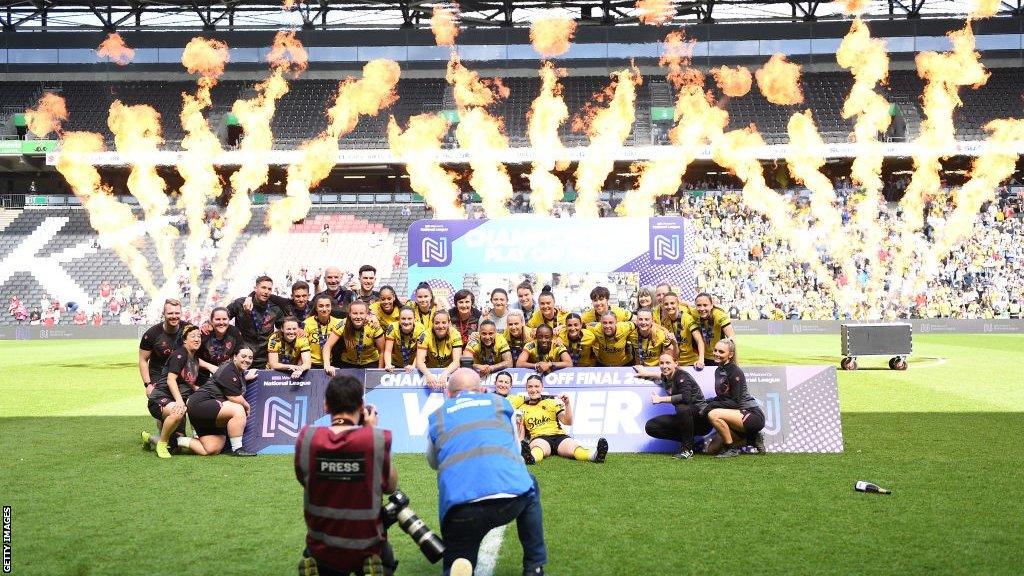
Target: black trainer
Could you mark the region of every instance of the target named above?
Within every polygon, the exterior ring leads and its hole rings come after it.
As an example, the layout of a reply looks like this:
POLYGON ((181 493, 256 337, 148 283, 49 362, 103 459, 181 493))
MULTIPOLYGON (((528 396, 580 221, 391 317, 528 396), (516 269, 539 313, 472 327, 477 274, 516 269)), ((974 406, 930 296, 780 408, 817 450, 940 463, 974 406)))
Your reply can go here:
POLYGON ((756 448, 759 454, 764 454, 766 453, 763 434, 761 432, 757 432, 751 444, 756 448))
POLYGON ((250 452, 244 449, 235 450, 231 454, 236 457, 253 457, 257 456, 257 453, 250 452))
POLYGON ((722 451, 715 455, 716 458, 728 458, 735 457, 741 455, 741 451, 736 448, 731 446, 722 451))
POLYGON ((525 440, 521 440, 521 454, 524 461, 526 465, 532 465, 536 464, 536 460, 527 441, 525 440))
POLYGON ((673 458, 681 460, 685 460, 692 459, 694 455, 694 451, 690 450, 682 450, 682 451, 674 455, 673 458))
POLYGON ((605 461, 609 446, 607 440, 604 438, 599 438, 596 448, 596 452, 594 460, 595 463, 604 463, 605 461))

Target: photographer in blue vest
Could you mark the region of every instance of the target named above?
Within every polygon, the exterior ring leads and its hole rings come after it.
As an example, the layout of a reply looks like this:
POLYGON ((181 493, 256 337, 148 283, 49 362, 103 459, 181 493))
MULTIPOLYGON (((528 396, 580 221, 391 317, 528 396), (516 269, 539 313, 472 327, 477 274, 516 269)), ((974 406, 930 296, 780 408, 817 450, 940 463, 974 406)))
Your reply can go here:
POLYGON ((475 566, 481 541, 490 530, 516 521, 519 539, 523 547, 523 575, 543 575, 547 557, 543 531, 541 500, 536 478, 529 474, 522 459, 513 421, 514 411, 506 398, 484 392, 479 375, 471 369, 461 367, 450 375, 445 403, 429 417, 428 463, 438 471, 439 514, 445 549, 443 560, 444 575, 455 574, 466 560, 475 566))

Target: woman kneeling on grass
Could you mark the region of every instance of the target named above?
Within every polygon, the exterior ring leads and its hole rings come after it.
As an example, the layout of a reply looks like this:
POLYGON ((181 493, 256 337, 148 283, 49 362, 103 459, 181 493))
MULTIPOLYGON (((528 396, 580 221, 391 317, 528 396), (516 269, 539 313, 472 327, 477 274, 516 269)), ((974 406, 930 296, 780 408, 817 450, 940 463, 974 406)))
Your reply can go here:
POLYGON ((529 376, 526 383, 527 395, 519 409, 522 413, 525 435, 530 441, 522 440, 522 455, 526 464, 534 464, 553 454, 582 461, 601 463, 605 462, 608 446, 606 439, 600 438, 595 449, 584 448, 575 440, 567 435, 562 425, 571 425, 573 420, 571 407, 568 396, 564 394, 557 398, 543 394, 543 381, 539 374, 529 376))
POLYGON ((190 440, 188 448, 197 455, 218 455, 224 446, 226 437, 230 438, 230 442, 234 456, 256 456, 242 448, 242 437, 250 407, 244 398, 245 382, 255 379, 257 375, 256 370, 250 370, 253 360, 253 351, 245 345, 236 351, 231 360, 220 366, 208 382, 192 395, 188 402, 188 417, 199 438, 190 440))
MULTIPOLYGON (((708 419, 717 432, 724 449, 716 457, 733 457, 742 454, 764 454, 763 438, 761 432, 765 424, 765 418, 757 400, 749 393, 744 373, 736 364, 736 346, 733 339, 726 337, 718 341, 713 348, 714 359, 718 366, 715 373, 715 389, 716 397, 709 399, 704 410, 708 419), (745 438, 745 442, 734 438, 737 432, 745 438)), ((717 442, 713 442, 706 452, 714 452, 717 442)))
POLYGON ((169 357, 161 375, 148 399, 148 407, 150 414, 161 423, 159 439, 154 438, 149 432, 142 432, 143 448, 150 449, 155 445, 157 456, 164 459, 172 457, 167 447, 171 437, 181 424, 180 431, 176 433, 175 446, 187 444, 188 440, 184 433, 184 420, 186 416, 186 402, 194 391, 199 372, 199 362, 195 355, 201 346, 202 335, 198 328, 192 325, 187 325, 182 332, 183 343, 169 357))

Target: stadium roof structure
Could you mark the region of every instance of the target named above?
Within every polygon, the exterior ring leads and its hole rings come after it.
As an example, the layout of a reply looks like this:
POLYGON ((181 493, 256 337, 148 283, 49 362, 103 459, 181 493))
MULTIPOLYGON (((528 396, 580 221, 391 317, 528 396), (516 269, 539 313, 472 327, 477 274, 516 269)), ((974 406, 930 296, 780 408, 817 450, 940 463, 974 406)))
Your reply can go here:
MULTIPOLYGON (((455 4, 420 0, 296 0, 289 10, 279 0, 0 0, 0 25, 4 32, 54 30, 154 31, 165 30, 254 30, 287 28, 324 29, 428 28, 433 6, 455 4)), ((634 0, 578 0, 562 1, 540 0, 464 0, 458 3, 462 27, 519 27, 544 14, 556 14, 573 18, 583 25, 634 25, 640 23, 634 0)), ((794 21, 810 22, 842 16, 839 3, 815 0, 697 0, 672 2, 675 12, 671 25, 718 22, 794 21)), ((936 16, 962 15, 970 3, 962 0, 873 0, 866 13, 867 18, 914 19, 936 16)), ((1024 13, 1024 0, 1003 0, 1000 11, 1017 17, 1024 13)))

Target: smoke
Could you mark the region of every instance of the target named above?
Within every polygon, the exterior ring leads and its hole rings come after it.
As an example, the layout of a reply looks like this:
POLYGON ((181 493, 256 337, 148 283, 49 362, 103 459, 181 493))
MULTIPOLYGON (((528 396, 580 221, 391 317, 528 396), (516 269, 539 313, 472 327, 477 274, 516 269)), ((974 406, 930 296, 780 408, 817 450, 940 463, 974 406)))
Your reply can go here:
POLYGON ((403 132, 394 118, 390 118, 388 128, 388 138, 390 149, 405 165, 412 189, 423 197, 427 205, 431 207, 436 218, 445 219, 464 218, 464 214, 457 204, 459 188, 455 181, 458 176, 443 169, 436 159, 436 155, 441 149, 442 141, 449 128, 447 120, 437 114, 420 114, 410 118, 408 127, 403 132))
POLYGON ((551 62, 544 62, 539 72, 542 80, 540 92, 533 102, 527 116, 527 133, 535 158, 532 167, 532 172, 527 175, 531 186, 531 202, 534 212, 542 214, 550 214, 554 206, 563 196, 564 190, 561 180, 551 172, 556 169, 564 169, 566 165, 555 160, 564 150, 558 131, 569 117, 568 108, 562 96, 562 87, 558 79, 565 71, 556 69, 551 62))
POLYGON ((453 46, 459 33, 458 18, 458 8, 456 4, 444 6, 434 6, 431 21, 431 27, 437 46, 453 46))
POLYGON ((128 47, 122 38, 118 33, 110 33, 106 39, 101 43, 97 49, 97 56, 107 58, 119 66, 125 66, 134 58, 135 52, 132 48, 128 47))
POLYGON ((571 18, 544 18, 534 20, 530 29, 530 40, 535 50, 544 58, 552 58, 563 54, 569 50, 571 41, 575 33, 577 23, 571 18))
POLYGON ((583 160, 579 162, 575 173, 577 196, 575 207, 576 215, 582 217, 598 217, 598 199, 606 179, 613 168, 615 151, 621 149, 630 134, 635 117, 636 88, 642 83, 642 78, 636 67, 614 73, 612 82, 601 95, 594 97, 598 101, 610 99, 604 108, 590 107, 572 121, 574 131, 586 130, 590 141, 583 160))
POLYGON ((477 73, 466 69, 461 63, 457 54, 453 51, 448 65, 447 80, 453 87, 453 91, 459 114, 459 122, 454 132, 460 148, 467 151, 472 172, 469 185, 480 195, 486 214, 491 218, 509 214, 507 204, 513 194, 511 179, 504 165, 498 158, 499 153, 508 148, 509 143, 504 131, 503 119, 490 114, 484 107, 508 96, 509 90, 497 79, 487 82, 480 79, 477 73))
POLYGON ((173 278, 176 266, 176 260, 174 243, 178 236, 177 230, 166 222, 165 217, 169 202, 166 192, 167 184, 156 171, 155 156, 163 142, 160 125, 160 114, 149 105, 138 105, 126 106, 116 99, 109 109, 108 126, 113 134, 117 151, 124 155, 131 167, 127 183, 128 190, 139 202, 145 214, 145 225, 154 242, 165 280, 173 278))
POLYGON ((46 91, 39 99, 36 108, 26 110, 25 117, 27 129, 38 138, 45 138, 51 133, 61 133, 61 122, 68 120, 68 113, 65 101, 62 97, 46 91))
POLYGON ((97 231, 102 242, 108 243, 128 267, 143 289, 154 299, 158 293, 148 268, 148 260, 132 244, 132 236, 129 231, 136 226, 137 221, 129 206, 117 201, 110 189, 102 185, 100 175, 87 156, 104 150, 103 137, 97 133, 79 132, 67 132, 62 135, 61 150, 55 167, 65 179, 88 213, 91 226, 97 231))
POLYGON ((326 112, 329 120, 327 129, 317 137, 302 144, 299 151, 299 159, 287 168, 286 197, 270 206, 268 221, 274 233, 286 232, 293 222, 300 220, 306 216, 311 206, 310 190, 330 174, 336 163, 340 149, 338 140, 353 131, 361 116, 373 116, 396 101, 398 97, 395 91, 400 75, 399 64, 389 60, 379 59, 368 62, 363 68, 363 78, 357 79, 350 77, 340 82, 333 106, 326 112))
POLYGON ((180 119, 186 134, 180 143, 184 152, 176 167, 183 180, 180 190, 179 203, 185 214, 189 229, 189 234, 186 244, 185 257, 189 264, 190 288, 190 309, 195 312, 198 304, 201 248, 204 240, 209 237, 209 226, 204 222, 205 210, 208 202, 219 197, 222 192, 222 183, 213 163, 214 159, 223 151, 218 137, 211 129, 203 111, 211 106, 210 91, 223 73, 230 54, 226 44, 218 40, 195 37, 187 44, 182 56, 182 63, 190 74, 199 74, 196 94, 182 93, 183 104, 180 119))
POLYGON ((742 66, 737 66, 733 68, 724 65, 713 69, 711 71, 717 85, 724 95, 730 97, 741 97, 746 95, 751 90, 753 78, 749 69, 742 66))
POLYGON ((764 66, 755 72, 756 81, 761 92, 769 102, 780 105, 793 105, 802 103, 804 98, 800 85, 801 66, 788 62, 784 54, 774 54, 764 66))

